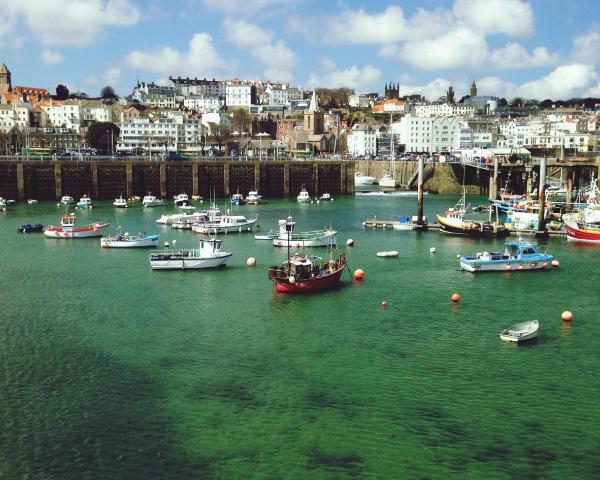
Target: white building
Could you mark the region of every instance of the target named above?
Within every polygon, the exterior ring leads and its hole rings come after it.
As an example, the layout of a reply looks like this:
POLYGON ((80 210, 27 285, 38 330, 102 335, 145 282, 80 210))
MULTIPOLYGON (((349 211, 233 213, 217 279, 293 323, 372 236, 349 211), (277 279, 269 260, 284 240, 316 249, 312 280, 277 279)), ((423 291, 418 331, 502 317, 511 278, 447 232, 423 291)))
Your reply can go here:
POLYGON ((225 102, 228 107, 249 107, 256 102, 256 89, 254 85, 237 83, 233 84, 227 84, 225 91, 226 98, 225 102))
POLYGON ((285 85, 280 86, 268 85, 265 89, 264 95, 267 105, 289 105, 289 100, 288 91, 285 85))
POLYGON ((9 105, 0 105, 0 133, 8 133, 15 127, 20 130, 23 130, 29 126, 29 108, 22 104, 13 104, 9 105))
POLYGON ((401 142, 405 145, 405 151, 410 152, 451 152, 459 149, 461 142, 461 127, 459 119, 455 117, 427 117, 405 116, 398 122, 392 125, 392 131, 397 132, 399 129, 401 142))
POLYGON ((131 123, 121 123, 117 124, 120 130, 120 134, 117 144, 117 151, 139 151, 159 153, 165 153, 169 151, 176 151, 180 133, 180 125, 174 118, 161 118, 153 122, 148 118, 135 118, 131 123))
POLYGON ((79 131, 80 127, 88 126, 92 123, 97 122, 108 122, 112 121, 112 113, 109 107, 97 101, 67 100, 63 102, 50 102, 39 107, 47 114, 48 126, 57 127, 62 127, 79 131))
POLYGON ((475 107, 470 105, 458 105, 447 103, 435 103, 437 104, 419 105, 414 106, 416 118, 417 117, 453 116, 472 117, 475 115, 475 107))
POLYGON ((224 105, 224 99, 217 97, 189 96, 184 99, 184 107, 188 109, 203 113, 206 112, 215 112, 220 110, 224 105))
POLYGON ((347 137, 348 153, 357 156, 363 156, 368 155, 377 156, 377 142, 378 128, 363 124, 357 124, 353 126, 352 130, 347 137))

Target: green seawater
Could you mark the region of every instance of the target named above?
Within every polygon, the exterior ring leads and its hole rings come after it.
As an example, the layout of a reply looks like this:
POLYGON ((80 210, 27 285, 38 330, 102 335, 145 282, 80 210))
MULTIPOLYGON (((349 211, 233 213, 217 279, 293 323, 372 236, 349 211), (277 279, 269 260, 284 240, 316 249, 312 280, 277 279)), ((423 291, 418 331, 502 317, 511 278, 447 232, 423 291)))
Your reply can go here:
MULTIPOLYGON (((263 233, 291 212, 299 230, 336 226, 340 244, 353 237, 356 246, 346 249, 350 267, 365 269, 365 281, 356 284, 346 273, 342 288, 311 296, 276 295, 267 276, 267 267, 282 262, 286 253, 245 233, 224 236, 223 248, 234 253, 226 269, 159 273, 150 270, 147 250, 102 250, 97 239, 59 240, 15 233, 19 223, 56 224, 63 209, 55 204, 19 205, 0 216, 0 479, 143 479, 354 478, 559 479, 600 478, 600 320, 598 314, 600 248, 573 244, 557 237, 544 244, 562 262, 559 270, 472 275, 458 270, 456 255, 501 248, 503 242, 452 237, 435 232, 418 233, 362 229, 361 222, 367 217, 389 218, 416 213, 415 197, 357 196, 337 199, 331 204, 298 205, 296 201, 271 201, 259 206, 236 207, 236 211, 257 212, 263 233), (501 342, 497 334, 511 323, 538 318, 541 336, 531 344, 518 346, 501 342), (381 259, 374 254, 381 250, 400 250, 399 258, 381 259), (575 316, 571 325, 562 323, 560 313, 568 308, 575 316), (256 269, 245 266, 249 255, 257 258, 256 269), (458 305, 449 300, 455 291, 463 297, 458 305)), ((118 220, 127 232, 156 232, 181 247, 197 247, 197 236, 155 225, 156 217, 175 208, 114 210, 108 201, 79 214, 80 223, 118 220)), ((425 196, 425 212, 430 220, 457 201, 456 197, 425 196)), ((485 198, 471 197, 471 204, 485 203, 485 198)))

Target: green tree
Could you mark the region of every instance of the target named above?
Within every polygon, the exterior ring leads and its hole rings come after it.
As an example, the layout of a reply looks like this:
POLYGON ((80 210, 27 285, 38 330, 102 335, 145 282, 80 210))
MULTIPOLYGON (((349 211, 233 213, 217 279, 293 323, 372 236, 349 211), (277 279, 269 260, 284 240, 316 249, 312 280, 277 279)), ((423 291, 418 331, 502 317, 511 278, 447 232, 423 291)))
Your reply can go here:
POLYGON ((104 99, 110 100, 111 99, 117 98, 117 96, 112 86, 108 85, 104 87, 103 87, 100 93, 101 93, 101 98, 104 99))
POLYGON ((56 88, 56 99, 59 100, 65 100, 69 98, 69 92, 68 88, 64 85, 63 84, 59 84, 56 88))
POLYGON ((234 131, 243 132, 249 132, 250 127, 252 123, 252 116, 247 110, 243 109, 235 109, 232 113, 232 127, 234 131))
POLYGON ((88 128, 86 135, 86 139, 87 143, 90 147, 95 148, 99 151, 105 154, 111 154, 114 150, 120 134, 120 130, 118 126, 111 122, 93 122, 88 128))

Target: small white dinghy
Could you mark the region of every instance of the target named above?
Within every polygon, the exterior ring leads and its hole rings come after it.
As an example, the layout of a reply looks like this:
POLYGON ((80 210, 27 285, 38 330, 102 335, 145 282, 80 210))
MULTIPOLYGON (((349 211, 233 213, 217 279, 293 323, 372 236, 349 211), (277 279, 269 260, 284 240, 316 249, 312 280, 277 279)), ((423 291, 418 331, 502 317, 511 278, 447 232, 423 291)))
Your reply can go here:
POLYGON ((520 342, 526 341, 537 337, 539 326, 539 322, 535 320, 515 324, 504 330, 499 334, 501 339, 505 341, 520 342))
POLYGON ((380 251, 382 252, 377 252, 377 257, 385 258, 392 257, 397 257, 399 253, 398 251, 380 251))

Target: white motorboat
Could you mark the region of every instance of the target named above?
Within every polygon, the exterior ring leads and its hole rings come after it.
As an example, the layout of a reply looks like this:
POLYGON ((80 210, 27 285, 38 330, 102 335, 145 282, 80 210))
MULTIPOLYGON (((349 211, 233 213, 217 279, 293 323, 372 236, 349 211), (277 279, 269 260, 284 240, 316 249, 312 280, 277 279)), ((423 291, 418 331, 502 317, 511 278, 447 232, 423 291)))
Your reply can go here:
POLYGON ((382 258, 397 257, 399 253, 399 252, 394 250, 392 251, 381 251, 376 253, 376 256, 382 258))
POLYGON ((193 249, 165 250, 151 252, 149 257, 152 270, 186 270, 208 268, 213 268, 225 265, 232 253, 221 251, 221 240, 212 239, 201 239, 199 242, 199 249, 193 249))
POLYGON ((117 208, 128 208, 128 204, 126 199, 122 197, 122 194, 120 197, 115 199, 113 202, 113 206, 117 208))
POLYGON ((78 207, 82 209, 88 209, 93 207, 92 201, 90 197, 87 195, 82 196, 77 204, 77 208, 78 207))
POLYGON ((290 247, 294 248, 315 247, 328 247, 336 245, 336 241, 337 232, 330 227, 326 229, 306 232, 294 233, 295 221, 294 223, 291 216, 284 220, 279 220, 279 232, 276 238, 273 239, 273 245, 279 247, 290 247))
POLYGON ((154 196, 149 193, 149 194, 143 197, 142 203, 144 207, 150 207, 163 206, 164 204, 163 200, 158 198, 154 196))
POLYGON ((29 204, 37 204, 38 202, 38 200, 34 199, 28 199, 27 202, 29 204))
POLYGON ((257 221, 257 216, 248 217, 241 215, 231 215, 227 214, 220 217, 219 220, 202 222, 195 224, 192 228, 193 232, 204 234, 216 234, 239 233, 252 231, 253 228, 257 221))
POLYGON ((122 234, 120 232, 113 236, 102 237, 100 240, 101 247, 106 248, 146 248, 157 247, 158 245, 159 235, 148 235, 141 233, 133 236, 126 232, 122 234))
POLYGON ((182 206, 186 206, 190 205, 190 201, 188 195, 185 193, 181 193, 174 197, 174 201, 175 205, 180 207, 182 206))
POLYGON ((75 203, 74 199, 72 196, 64 195, 66 196, 62 196, 60 203, 64 205, 69 205, 75 203))
POLYGON ((204 211, 198 212, 193 211, 180 207, 181 213, 171 214, 164 214, 156 220, 156 223, 164 225, 172 225, 178 223, 183 223, 187 222, 196 223, 211 221, 216 221, 220 219, 222 215, 220 210, 214 203, 210 208, 204 211))
POLYGON ((260 235, 256 235, 254 236, 255 240, 265 240, 270 241, 277 237, 277 234, 276 234, 271 230, 265 234, 260 235))
POLYGON ((535 320, 515 324, 502 331, 499 335, 501 339, 505 341, 520 342, 530 340, 537 337, 539 328, 539 322, 535 320))
POLYGON ((246 198, 246 203, 248 204, 257 205, 261 203, 262 201, 262 196, 257 193, 259 192, 255 191, 249 191, 248 195, 246 198))
POLYGON ((333 201, 333 197, 329 193, 325 193, 319 197, 319 200, 322 201, 326 202, 327 201, 333 201))
POLYGON ((302 188, 302 189, 297 197, 298 202, 305 203, 310 202, 311 200, 311 198, 308 192, 305 188, 302 188))
POLYGON ((7 208, 7 203, 5 199, 1 197, 0 198, 0 211, 5 211, 7 208))
POLYGON ((355 186, 358 186, 373 185, 375 181, 375 177, 364 175, 360 172, 355 172, 355 186))

